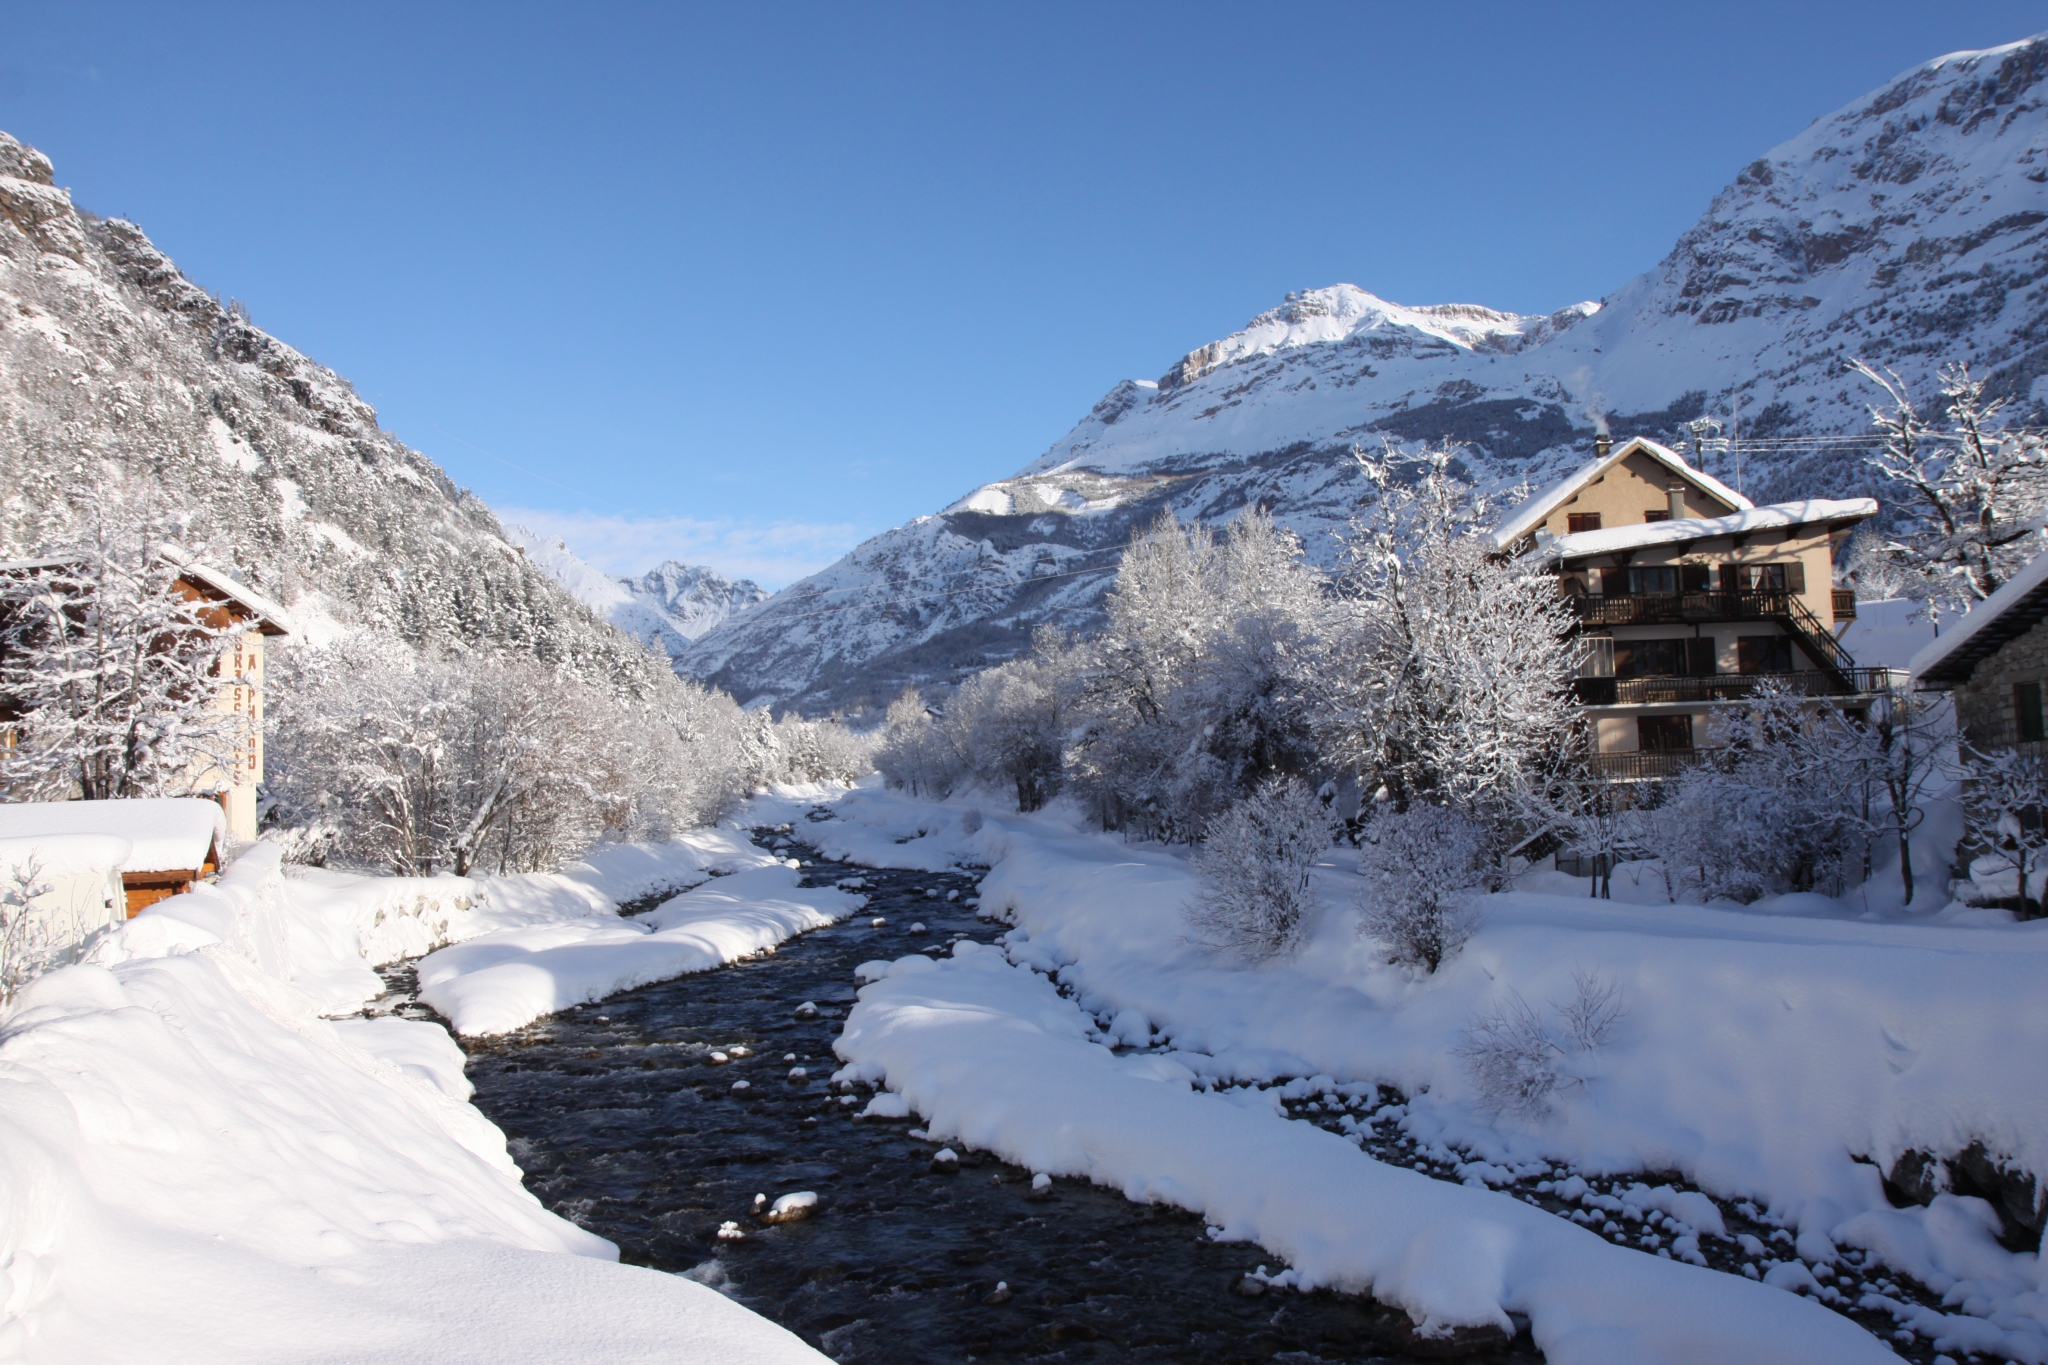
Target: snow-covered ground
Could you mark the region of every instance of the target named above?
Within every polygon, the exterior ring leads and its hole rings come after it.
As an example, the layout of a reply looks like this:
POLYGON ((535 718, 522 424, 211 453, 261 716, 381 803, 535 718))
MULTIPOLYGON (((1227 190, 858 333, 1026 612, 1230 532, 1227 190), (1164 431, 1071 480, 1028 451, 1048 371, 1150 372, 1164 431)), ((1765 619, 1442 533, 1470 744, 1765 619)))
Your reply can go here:
MULTIPOLYGON (((804 827, 825 854, 881 866, 987 863, 981 911, 1010 920, 1006 951, 874 965, 840 1045, 849 1077, 883 1083, 923 1117, 933 1138, 963 1141, 1049 1173, 1079 1175, 1186 1206, 1289 1259, 1302 1282, 1367 1287, 1429 1323, 1485 1323, 1525 1314, 1550 1360, 1883 1359, 1889 1352, 1853 1325, 1789 1293, 1856 1247, 1946 1296, 1948 1314, 1899 1303, 1894 1315, 1947 1346, 2048 1361, 2048 1312, 2038 1255, 2001 1249, 1996 1216, 1984 1201, 1940 1194, 1930 1208, 1891 1208, 1878 1175, 1909 1148, 1951 1155, 1977 1140, 2031 1172, 2048 1175, 2048 1006, 2039 990, 2048 930, 1991 910, 1908 915, 1798 897, 1743 907, 1592 901, 1577 880, 1546 876, 1575 895, 1520 891, 1487 898, 1484 923, 1466 950, 1432 978, 1390 966, 1356 930, 1356 876, 1341 852, 1319 869, 1324 919, 1296 958, 1253 968, 1221 959, 1194 940, 1182 913, 1196 882, 1180 852, 1106 837, 1055 811, 1027 817, 936 806, 865 788, 835 802, 838 819, 804 827), (1771 1287, 1602 1245, 1599 1237, 1493 1190, 1460 1191, 1378 1163, 1339 1138, 1284 1121, 1271 1091, 1241 1087, 1284 1077, 1332 1095, 1391 1084, 1412 1098, 1395 1120, 1428 1151, 1462 1161, 1479 1187, 1544 1167, 1588 1174, 1676 1170, 1713 1196, 1752 1203, 1793 1242, 1752 1258, 1771 1287), (1624 1012, 1604 1046, 1574 1059, 1547 1118, 1491 1116, 1454 1049, 1477 1020, 1517 997, 1539 1009, 1568 999, 1585 971, 1619 988, 1624 1012)), ((1710 1211, 1681 1213, 1680 1258, 1719 1225, 1710 1211)))
MULTIPOLYGON (((245 852, 215 885, 161 902, 99 941, 90 960, 33 981, 0 1025, 0 1361, 305 1362, 790 1362, 823 1360, 794 1336, 692 1281, 616 1263, 617 1248, 546 1211, 523 1187, 500 1131, 468 1104, 459 1051, 439 1027, 397 1019, 328 1021, 382 988, 369 966, 455 938, 529 930, 542 920, 615 920, 615 900, 704 878, 712 865, 749 847, 733 832, 706 831, 683 845, 608 849, 563 875, 475 884, 461 879, 379 879, 320 872, 286 875, 269 844, 245 852)), ((696 929, 716 939, 707 905, 696 929)))

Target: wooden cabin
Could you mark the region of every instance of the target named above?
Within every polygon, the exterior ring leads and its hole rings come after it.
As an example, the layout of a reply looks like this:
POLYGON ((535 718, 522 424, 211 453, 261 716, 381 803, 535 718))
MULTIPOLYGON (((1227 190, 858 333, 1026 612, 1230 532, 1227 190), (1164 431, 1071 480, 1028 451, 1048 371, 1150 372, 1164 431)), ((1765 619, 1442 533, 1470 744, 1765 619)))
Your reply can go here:
MULTIPOLYGON (((221 679, 214 706, 247 717, 246 740, 224 770, 210 766, 189 776, 189 790, 211 794, 225 814, 227 838, 239 844, 257 838, 256 791, 263 779, 263 692, 266 638, 288 635, 293 625, 283 607, 178 546, 166 544, 158 552, 177 572, 173 587, 188 601, 203 604, 199 614, 210 628, 229 632, 214 672, 221 679)), ((28 577, 42 570, 68 566, 62 558, 0 562, 0 577, 28 577)), ((0 696, 0 745, 12 745, 18 717, 0 696)))
POLYGON ((221 803, 206 797, 88 801, 0 803, 0 840, 21 841, 88 836, 111 837, 125 842, 128 848, 119 865, 128 918, 166 897, 191 891, 194 884, 218 871, 222 838, 226 833, 226 817, 221 803))

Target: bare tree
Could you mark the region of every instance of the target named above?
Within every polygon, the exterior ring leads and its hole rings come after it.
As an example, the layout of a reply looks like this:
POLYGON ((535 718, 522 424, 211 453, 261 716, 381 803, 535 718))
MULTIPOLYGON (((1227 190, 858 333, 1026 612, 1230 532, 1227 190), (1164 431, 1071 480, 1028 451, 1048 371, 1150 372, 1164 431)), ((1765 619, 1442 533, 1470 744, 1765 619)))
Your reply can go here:
POLYGON ((1855 360, 1848 367, 1884 392, 1886 402, 1870 407, 1873 423, 1884 439, 1880 452, 1867 462, 1885 478, 1911 493, 1910 512, 1922 528, 1885 546, 1893 560, 1926 578, 1937 596, 1960 605, 1989 596, 2014 570, 2042 549, 2038 538, 2048 506, 2048 455, 2039 432, 1999 430, 2006 401, 1987 397, 1985 382, 1972 377, 1966 364, 1948 364, 1940 370, 1940 392, 1948 425, 1945 430, 1921 416, 1899 374, 1855 360))

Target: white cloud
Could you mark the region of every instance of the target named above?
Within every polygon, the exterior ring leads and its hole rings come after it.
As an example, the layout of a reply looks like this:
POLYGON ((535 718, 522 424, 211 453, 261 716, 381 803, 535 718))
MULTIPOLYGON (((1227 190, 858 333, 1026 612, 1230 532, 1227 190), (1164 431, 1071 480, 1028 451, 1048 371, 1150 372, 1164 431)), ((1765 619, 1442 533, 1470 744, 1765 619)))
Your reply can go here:
POLYGON ((685 517, 632 518, 603 514, 506 507, 494 509, 501 521, 520 524, 544 535, 559 537, 578 558, 608 573, 634 576, 670 559, 693 565, 708 565, 733 578, 747 578, 773 590, 822 569, 859 543, 868 534, 853 525, 694 519, 685 517))

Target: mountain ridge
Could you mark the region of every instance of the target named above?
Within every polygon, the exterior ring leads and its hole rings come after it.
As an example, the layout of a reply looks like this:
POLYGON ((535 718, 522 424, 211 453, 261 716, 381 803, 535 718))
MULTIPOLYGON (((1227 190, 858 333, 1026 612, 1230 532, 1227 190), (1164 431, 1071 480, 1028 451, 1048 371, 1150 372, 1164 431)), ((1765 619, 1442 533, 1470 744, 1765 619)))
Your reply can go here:
POLYGON ((1256 502, 1302 536, 1310 558, 1327 564, 1362 491, 1350 458, 1352 446, 1460 441, 1468 473, 1495 486, 1545 479, 1582 460, 1596 429, 1671 439, 1686 420, 1712 414, 1743 438, 1742 465, 1708 471, 1743 480, 1756 499, 1874 493, 1853 439, 1867 433, 1866 391, 1842 375, 1851 356, 1895 367, 1921 392, 1943 360, 1967 360, 2017 403, 2016 418, 2039 417, 2048 389, 2048 121, 2043 121, 2048 35, 1922 63, 1813 124, 1741 168, 1661 262, 1595 303, 1524 316, 1471 304, 1401 306, 1349 284, 1296 292, 1234 333, 1188 352, 1157 381, 1123 380, 1044 453, 1018 471, 880 536, 693 643, 679 664, 745 700, 815 711, 877 703, 905 685, 949 685, 969 670, 1023 651, 1037 625, 1088 630, 1128 534, 1161 511, 1217 522, 1256 502))

